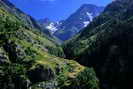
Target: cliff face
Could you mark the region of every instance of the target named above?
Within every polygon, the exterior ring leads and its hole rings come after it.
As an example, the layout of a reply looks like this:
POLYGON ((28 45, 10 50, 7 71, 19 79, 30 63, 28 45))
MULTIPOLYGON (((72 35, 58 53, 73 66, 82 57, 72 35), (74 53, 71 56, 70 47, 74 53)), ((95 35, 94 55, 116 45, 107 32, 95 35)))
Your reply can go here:
POLYGON ((59 25, 57 29, 58 29, 54 34, 56 37, 63 41, 68 40, 78 33, 80 31, 86 27, 87 27, 87 26, 91 21, 92 23, 93 18, 94 18, 100 14, 104 9, 104 7, 102 7, 90 4, 83 4, 76 12, 71 15, 59 25))

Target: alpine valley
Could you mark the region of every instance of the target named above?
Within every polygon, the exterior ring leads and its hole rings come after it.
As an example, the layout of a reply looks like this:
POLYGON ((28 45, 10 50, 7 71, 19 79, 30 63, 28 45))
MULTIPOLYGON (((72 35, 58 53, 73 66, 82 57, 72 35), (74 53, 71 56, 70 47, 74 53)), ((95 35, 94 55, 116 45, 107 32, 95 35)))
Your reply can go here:
POLYGON ((37 22, 36 20, 31 17, 31 16, 27 15, 18 9, 7 0, 0 0, 0 89, 72 89, 79 88, 84 89, 88 87, 88 88, 92 88, 99 89, 99 82, 93 69, 94 68, 89 68, 81 65, 75 61, 71 60, 64 59, 65 55, 61 46, 56 43, 47 30, 41 28, 41 27, 37 22))
POLYGON ((76 12, 71 15, 65 20, 59 21, 60 22, 55 22, 51 21, 47 18, 39 20, 40 23, 43 27, 44 28, 48 29, 51 33, 52 32, 53 35, 62 41, 68 40, 69 39, 75 35, 80 31, 86 27, 87 27, 88 24, 92 21, 94 17, 98 16, 104 9, 104 7, 102 7, 90 4, 85 4, 81 6, 76 12))
POLYGON ((89 4, 85 4, 80 7, 76 12, 66 19, 58 22, 54 22, 48 19, 48 18, 37 21, 33 18, 17 8, 11 3, 7 0, 0 0, 0 89, 132 89, 133 71, 133 8, 133 0, 114 0, 106 7, 100 7, 93 5, 89 4), (64 42, 60 45, 60 41, 64 42))

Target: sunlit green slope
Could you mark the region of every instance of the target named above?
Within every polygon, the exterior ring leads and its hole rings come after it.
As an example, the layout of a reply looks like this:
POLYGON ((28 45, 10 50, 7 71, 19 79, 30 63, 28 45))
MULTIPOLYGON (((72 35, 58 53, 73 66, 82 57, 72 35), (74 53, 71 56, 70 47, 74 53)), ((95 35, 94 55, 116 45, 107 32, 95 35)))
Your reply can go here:
POLYGON ((39 31, 35 30, 32 28, 28 27, 14 15, 9 13, 5 8, 1 7, 0 8, 0 88, 5 89, 48 89, 46 88, 55 89, 99 89, 99 82, 93 69, 92 68, 88 68, 81 65, 74 61, 61 58, 59 58, 64 56, 62 49, 62 48, 57 45, 52 41, 48 39, 45 35, 41 34, 39 31), (56 57, 56 56, 60 56, 61 57, 56 57))

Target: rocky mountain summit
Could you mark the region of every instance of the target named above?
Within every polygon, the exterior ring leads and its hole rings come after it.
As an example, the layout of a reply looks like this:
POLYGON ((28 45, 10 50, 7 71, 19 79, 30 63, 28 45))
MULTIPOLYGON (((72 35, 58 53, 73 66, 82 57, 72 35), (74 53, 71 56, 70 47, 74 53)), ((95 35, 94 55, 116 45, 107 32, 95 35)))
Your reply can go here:
POLYGON ((104 9, 104 7, 97 6, 89 4, 85 4, 83 5, 74 13, 69 17, 60 25, 58 29, 54 34, 56 37, 64 41, 70 39, 72 37, 84 28, 88 26, 87 25, 91 22, 92 22, 93 18, 94 18, 100 14, 104 9))

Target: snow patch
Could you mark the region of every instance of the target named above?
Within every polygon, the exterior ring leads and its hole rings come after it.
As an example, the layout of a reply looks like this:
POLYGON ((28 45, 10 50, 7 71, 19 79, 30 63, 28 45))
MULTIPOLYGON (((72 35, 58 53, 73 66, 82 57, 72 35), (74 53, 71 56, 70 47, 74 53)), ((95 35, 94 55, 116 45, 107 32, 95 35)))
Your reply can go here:
POLYGON ((91 22, 89 21, 84 21, 86 22, 82 22, 84 23, 84 27, 88 27, 86 26, 91 22))
POLYGON ((87 28, 88 24, 91 24, 89 23, 93 20, 93 16, 92 13, 86 12, 86 14, 89 18, 89 21, 84 21, 83 23, 85 28, 86 26, 87 28))
POLYGON ((92 13, 86 12, 87 15, 90 19, 91 22, 93 20, 93 16, 92 13))
POLYGON ((55 24, 54 23, 50 23, 47 27, 46 25, 46 29, 49 29, 50 30, 52 34, 56 31, 58 30, 55 26, 55 24))

